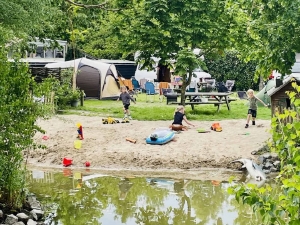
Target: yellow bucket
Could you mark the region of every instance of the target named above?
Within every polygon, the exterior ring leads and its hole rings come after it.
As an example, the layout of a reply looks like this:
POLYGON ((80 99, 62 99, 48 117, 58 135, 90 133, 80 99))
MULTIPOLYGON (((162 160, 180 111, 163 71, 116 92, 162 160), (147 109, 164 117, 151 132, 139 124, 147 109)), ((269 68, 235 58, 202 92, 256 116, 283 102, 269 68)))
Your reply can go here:
POLYGON ((82 145, 82 141, 80 140, 75 140, 74 143, 74 148, 79 149, 80 149, 82 145))

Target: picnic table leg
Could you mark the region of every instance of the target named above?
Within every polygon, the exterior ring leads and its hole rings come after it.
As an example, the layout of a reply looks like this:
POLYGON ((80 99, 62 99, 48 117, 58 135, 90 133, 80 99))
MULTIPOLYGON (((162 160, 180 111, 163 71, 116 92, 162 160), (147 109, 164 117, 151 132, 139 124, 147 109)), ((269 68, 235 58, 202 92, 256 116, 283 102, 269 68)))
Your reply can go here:
MULTIPOLYGON (((219 102, 223 101, 222 100, 222 97, 214 96, 215 99, 219 102)), ((217 108, 217 114, 219 112, 220 108, 220 104, 216 104, 217 108)))
POLYGON ((191 104, 191 107, 193 111, 194 109, 194 104, 191 104))
POLYGON ((230 110, 230 104, 229 106, 228 96, 225 96, 225 100, 227 105, 228 110, 230 110))
POLYGON ((217 114, 219 112, 220 108, 220 104, 218 104, 217 107, 217 114))

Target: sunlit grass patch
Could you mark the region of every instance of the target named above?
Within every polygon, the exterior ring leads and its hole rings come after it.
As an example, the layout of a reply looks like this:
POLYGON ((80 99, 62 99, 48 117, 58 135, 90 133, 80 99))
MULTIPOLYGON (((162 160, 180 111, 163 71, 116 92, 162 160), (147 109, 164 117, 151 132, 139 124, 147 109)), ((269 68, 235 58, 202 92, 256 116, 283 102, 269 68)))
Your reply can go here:
MULTIPOLYGON (((146 120, 150 121, 161 120, 172 120, 174 111, 177 105, 173 104, 167 105, 165 97, 161 103, 158 95, 152 96, 147 96, 144 94, 139 94, 138 96, 134 96, 137 100, 137 104, 131 103, 130 108, 131 113, 133 118, 139 120, 146 120), (146 98, 148 101, 146 103, 146 98)), ((247 115, 248 107, 247 100, 241 100, 239 99, 230 103, 231 110, 229 112, 225 103, 219 107, 221 111, 217 112, 217 107, 213 105, 195 105, 195 109, 192 111, 190 104, 185 107, 187 116, 189 120, 210 121, 214 120, 235 119, 245 119, 247 115)), ((83 107, 76 108, 76 112, 81 111, 85 111, 102 116, 110 116, 114 117, 119 118, 123 117, 123 106, 121 101, 111 100, 86 100, 83 107)), ((258 119, 271 119, 271 114, 270 109, 263 107, 258 107, 258 119)), ((70 114, 70 111, 65 112, 70 114)))

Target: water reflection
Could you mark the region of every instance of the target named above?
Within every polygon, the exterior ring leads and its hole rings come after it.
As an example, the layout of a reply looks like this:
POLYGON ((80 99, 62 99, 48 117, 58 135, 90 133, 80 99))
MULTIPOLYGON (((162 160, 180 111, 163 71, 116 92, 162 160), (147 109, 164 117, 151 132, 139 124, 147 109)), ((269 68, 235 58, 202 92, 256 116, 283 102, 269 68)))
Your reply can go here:
POLYGON ((28 178, 30 191, 36 194, 43 204, 53 206, 53 203, 58 206, 56 210, 57 217, 53 219, 51 224, 56 225, 60 224, 65 225, 84 225, 88 224, 103 225, 115 225, 122 224, 133 225, 137 224, 154 225, 167 225, 169 224, 180 225, 184 224, 189 225, 232 225, 261 224, 260 221, 248 206, 244 206, 237 203, 233 197, 228 194, 226 190, 229 184, 223 182, 213 181, 174 180, 161 178, 121 177, 114 177, 101 174, 93 174, 88 172, 74 171, 66 167, 62 172, 55 173, 51 172, 39 173, 31 171, 28 178))

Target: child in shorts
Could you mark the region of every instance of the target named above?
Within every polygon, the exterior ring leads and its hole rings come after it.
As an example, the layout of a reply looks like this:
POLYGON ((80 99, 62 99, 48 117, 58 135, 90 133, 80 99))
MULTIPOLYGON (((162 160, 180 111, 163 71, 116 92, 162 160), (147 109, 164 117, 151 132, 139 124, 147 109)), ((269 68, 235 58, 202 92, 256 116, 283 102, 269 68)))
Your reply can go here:
POLYGON ((247 128, 249 127, 249 123, 251 116, 252 118, 252 125, 255 125, 255 121, 257 114, 257 101, 259 101, 266 107, 268 106, 261 100, 254 95, 254 91, 251 89, 250 88, 247 92, 249 104, 249 107, 247 115, 247 122, 245 126, 245 128, 247 128))
POLYGON ((185 121, 187 124, 192 126, 195 127, 195 125, 189 122, 186 117, 184 111, 184 106, 180 105, 175 109, 174 116, 174 120, 172 124, 172 126, 169 126, 173 129, 173 131, 176 126, 183 128, 182 129, 182 130, 186 130, 186 128, 187 127, 183 126, 182 121, 185 121))
POLYGON ((121 92, 120 96, 117 100, 118 102, 121 98, 123 104, 124 116, 123 120, 127 118, 131 120, 132 118, 130 114, 129 108, 130 104, 130 101, 132 101, 136 104, 135 100, 131 97, 127 91, 127 88, 124 86, 121 87, 121 92))

